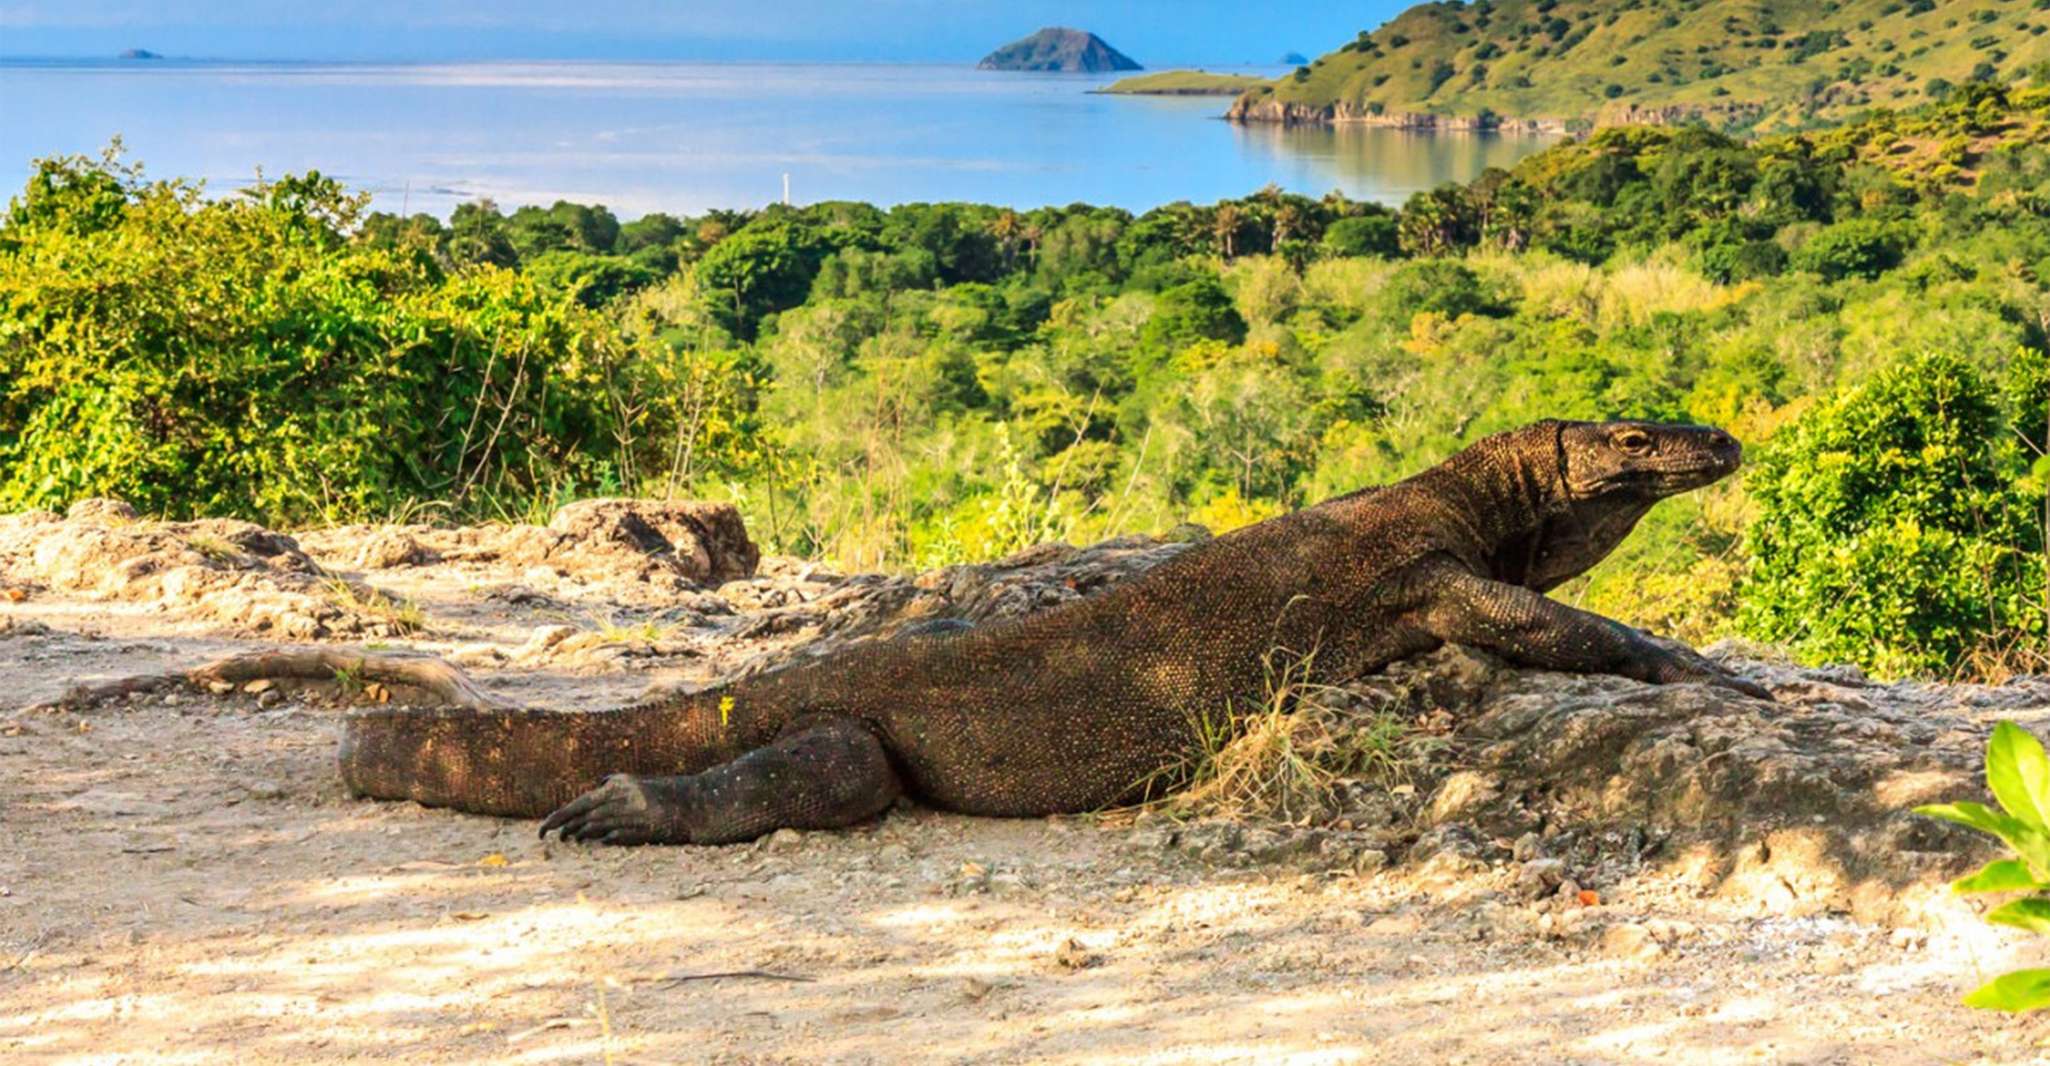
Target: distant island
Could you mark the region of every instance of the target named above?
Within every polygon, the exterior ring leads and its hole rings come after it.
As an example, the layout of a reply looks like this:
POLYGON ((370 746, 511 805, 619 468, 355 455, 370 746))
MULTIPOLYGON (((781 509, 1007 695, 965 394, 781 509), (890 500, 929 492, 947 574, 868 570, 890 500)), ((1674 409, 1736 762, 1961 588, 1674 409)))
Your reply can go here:
POLYGON ((162 55, 145 49, 134 48, 123 51, 118 58, 125 60, 156 60, 164 58, 162 55))
POLYGON ((1213 73, 1199 70, 1171 70, 1124 78, 1098 91, 1110 94, 1190 96, 1236 96, 1253 87, 1265 84, 1266 79, 1253 75, 1213 73))
POLYGON ((1279 61, 1282 65, 1299 66, 1310 62, 1308 57, 1299 52, 1291 51, 1284 54, 1279 61))
POLYGON ((1429 127, 1558 129, 1625 124, 1703 124, 1726 130, 1769 132, 1842 121, 1873 108, 1904 108, 1942 98, 1958 85, 1976 81, 2013 82, 2032 77, 2050 58, 2050 13, 2028 3, 1948 4, 1925 0, 1806 5, 1703 3, 1693 0, 1497 0, 1491 3, 1422 3, 1284 76, 1249 90, 1229 109, 1232 120, 1429 127))
POLYGON ((1142 70, 1141 65, 1118 51, 1093 33, 1069 28, 1053 27, 1043 29, 1030 36, 1003 46, 982 59, 976 67, 983 70, 1078 73, 1092 73, 1142 70))

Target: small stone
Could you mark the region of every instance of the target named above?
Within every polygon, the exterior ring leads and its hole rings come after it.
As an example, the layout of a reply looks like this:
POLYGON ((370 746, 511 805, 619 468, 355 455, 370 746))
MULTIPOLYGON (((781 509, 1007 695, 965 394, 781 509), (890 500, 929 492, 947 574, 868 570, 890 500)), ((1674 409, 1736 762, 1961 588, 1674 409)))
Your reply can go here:
POLYGON ((1552 892, 1566 882, 1566 867, 1563 861, 1555 858, 1537 858, 1522 863, 1517 872, 1517 886, 1520 894, 1528 899, 1538 899, 1552 892))
POLYGON ((538 627, 533 630, 522 651, 535 652, 552 648, 576 634, 577 630, 572 626, 560 624, 552 624, 538 627))
POLYGON ((1526 832, 1516 840, 1512 846, 1512 858, 1518 862, 1527 862, 1538 857, 1540 853, 1542 840, 1536 832, 1526 832))
POLYGON ((182 697, 175 693, 167 693, 162 698, 162 703, 166 706, 177 706, 183 703, 182 697))
POLYGON ((1459 771, 1448 776, 1432 798, 1429 805, 1429 822, 1439 824, 1471 816, 1499 794, 1499 785, 1492 777, 1472 771, 1459 771))
POLYGON ((1354 856, 1353 869, 1360 873, 1371 873, 1382 869, 1388 865, 1389 857, 1386 851, 1374 848, 1363 848, 1354 856))
POLYGON ((793 828, 785 827, 777 830, 768 837, 768 845, 771 850, 780 851, 795 850, 801 846, 804 838, 803 832, 793 828))
POLYGON ((972 1002, 979 1002, 987 996, 994 986, 979 978, 970 977, 963 982, 962 991, 963 998, 972 1002))
POLYGON ((1603 931, 1599 945, 1601 954, 1606 957, 1634 961, 1647 961, 1658 957, 1664 950, 1647 926, 1634 923, 1622 923, 1610 926, 1603 931))
POLYGON ((1093 953, 1078 939, 1070 937, 1056 949, 1054 956, 1057 965, 1066 970, 1080 970, 1102 965, 1104 960, 1100 955, 1093 953))
POLYGON ((1907 950, 1921 947, 1927 942, 1927 935, 1925 931, 1903 927, 1893 929, 1889 935, 1889 943, 1891 947, 1900 950, 1907 950))
POLYGON ((273 690, 276 686, 276 682, 272 679, 264 678, 247 682, 242 689, 245 693, 259 695, 273 690))
POLYGON ((274 688, 262 690, 258 695, 257 701, 259 706, 265 708, 272 708, 284 702, 284 694, 274 688))

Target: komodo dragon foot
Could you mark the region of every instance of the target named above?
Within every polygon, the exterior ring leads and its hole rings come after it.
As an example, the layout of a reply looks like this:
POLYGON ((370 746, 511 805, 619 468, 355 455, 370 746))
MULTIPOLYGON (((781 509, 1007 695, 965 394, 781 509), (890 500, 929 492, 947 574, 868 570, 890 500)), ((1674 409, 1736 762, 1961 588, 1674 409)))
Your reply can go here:
POLYGON ((539 828, 541 837, 557 831, 562 839, 614 844, 721 844, 750 840, 780 828, 814 829, 837 828, 870 818, 891 806, 902 789, 878 738, 863 723, 844 717, 796 722, 774 742, 700 774, 665 777, 618 774, 549 815, 539 828))

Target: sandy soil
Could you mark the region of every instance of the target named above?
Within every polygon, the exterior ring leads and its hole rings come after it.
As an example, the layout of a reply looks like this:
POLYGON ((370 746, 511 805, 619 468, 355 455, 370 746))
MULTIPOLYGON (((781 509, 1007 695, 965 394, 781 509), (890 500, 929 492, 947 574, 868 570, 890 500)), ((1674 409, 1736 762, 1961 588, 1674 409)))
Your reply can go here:
MULTIPOLYGON (((871 827, 721 848, 620 850, 537 842, 532 825, 348 798, 334 774, 335 710, 292 700, 164 695, 86 711, 29 710, 76 683, 194 665, 222 652, 263 646, 155 603, 111 602, 38 589, 0 600, 0 884, 0 1060, 12 1062, 652 1062, 1953 1063, 2050 1061, 2050 1023, 1970 1012, 1955 997, 1980 979, 2045 952, 1972 923, 1886 930, 1827 913, 1705 898, 1693 883, 1649 869, 1582 899, 1523 900, 1510 865, 1330 870, 1202 862, 1127 817, 979 821, 904 806, 871 827)), ((535 576, 437 564, 365 575, 380 590, 421 603, 429 629, 396 645, 463 653, 480 679, 513 697, 568 706, 622 700, 652 681, 702 680, 726 667, 708 642, 763 605, 730 588, 740 614, 642 653, 519 666, 539 627, 634 623, 594 596, 505 597, 491 591, 535 576)))

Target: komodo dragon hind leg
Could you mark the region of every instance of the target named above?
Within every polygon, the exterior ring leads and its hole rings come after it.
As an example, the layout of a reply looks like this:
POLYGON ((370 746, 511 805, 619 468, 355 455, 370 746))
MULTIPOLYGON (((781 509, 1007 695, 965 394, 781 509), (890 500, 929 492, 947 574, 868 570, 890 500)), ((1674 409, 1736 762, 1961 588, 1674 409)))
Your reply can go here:
POLYGON ((848 717, 811 718, 793 722, 774 742, 698 774, 663 777, 618 774, 551 814, 540 826, 542 836, 558 830, 562 839, 617 844, 723 844, 750 840, 780 828, 817 829, 844 827, 887 810, 902 789, 879 738, 864 724, 848 717))

